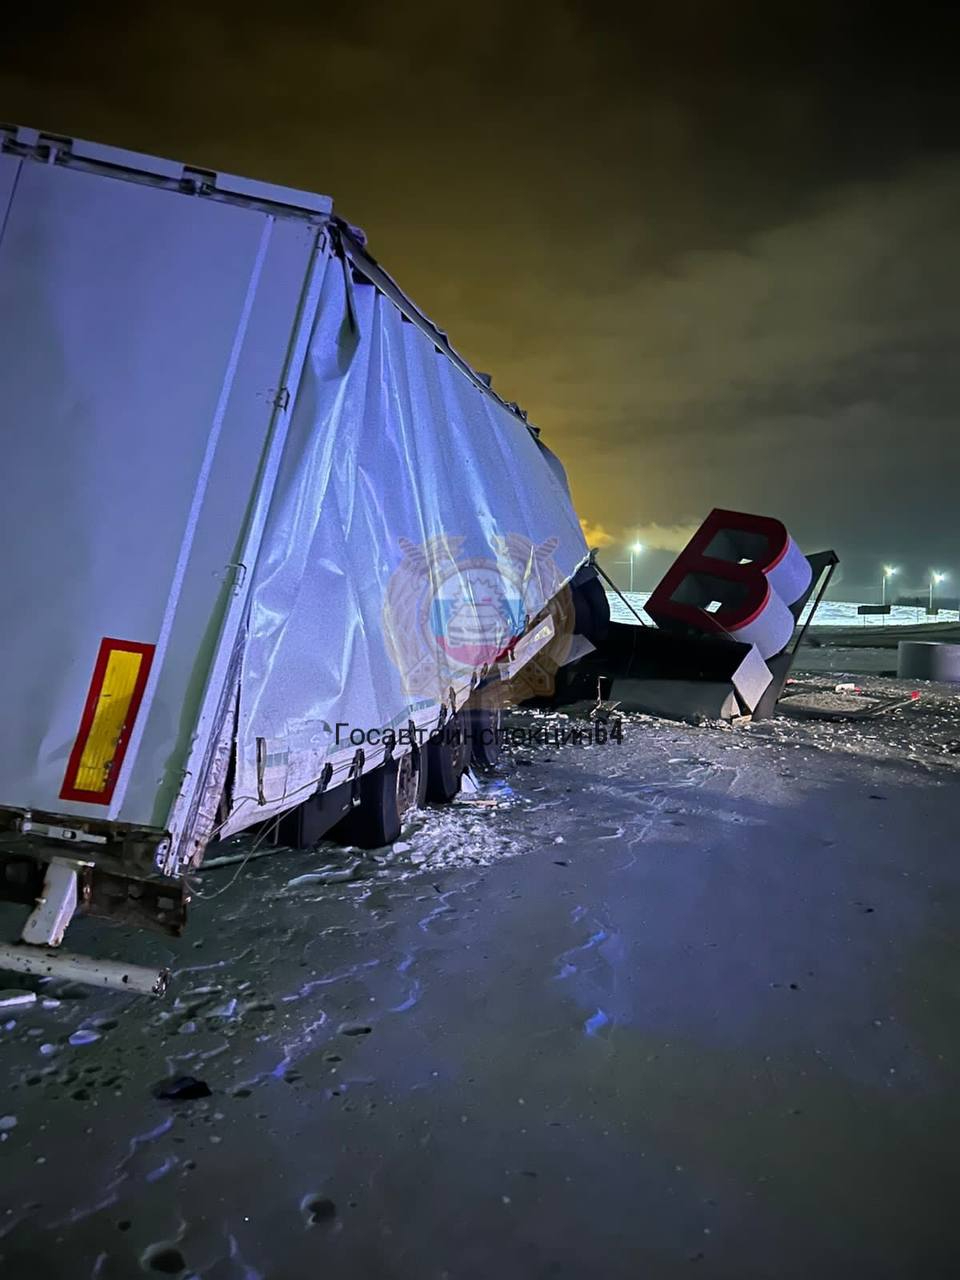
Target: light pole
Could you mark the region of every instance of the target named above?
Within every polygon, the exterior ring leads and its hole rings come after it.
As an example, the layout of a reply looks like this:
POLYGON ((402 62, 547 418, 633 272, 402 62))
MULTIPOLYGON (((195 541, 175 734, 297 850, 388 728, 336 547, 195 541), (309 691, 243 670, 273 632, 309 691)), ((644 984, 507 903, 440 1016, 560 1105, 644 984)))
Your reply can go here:
POLYGON ((929 601, 928 612, 932 614, 933 610, 934 592, 935 586, 942 582, 947 577, 946 573, 934 571, 931 574, 929 589, 929 601))
POLYGON ((635 542, 629 547, 629 589, 632 594, 634 591, 634 565, 635 557, 642 553, 644 549, 643 544, 635 542))
POLYGON ((897 571, 896 567, 884 566, 881 584, 881 606, 886 605, 886 588, 888 579, 895 575, 897 571))

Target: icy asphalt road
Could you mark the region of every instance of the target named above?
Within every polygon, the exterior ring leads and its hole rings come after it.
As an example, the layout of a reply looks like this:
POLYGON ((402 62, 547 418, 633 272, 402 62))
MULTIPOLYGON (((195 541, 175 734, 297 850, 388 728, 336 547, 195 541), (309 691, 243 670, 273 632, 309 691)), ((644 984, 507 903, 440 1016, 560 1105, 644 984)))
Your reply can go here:
POLYGON ((169 960, 178 974, 163 1003, 46 984, 35 1007, 1 1015, 0 1274, 7 1280, 179 1274, 221 1280, 369 1277, 373 1280, 511 1280, 522 1277, 920 1277, 956 1276, 960 1246, 956 1196, 958 997, 957 694, 932 690, 920 705, 863 728, 770 722, 744 730, 695 729, 630 716, 621 747, 518 748, 490 795, 500 803, 433 812, 408 834, 409 849, 351 883, 287 885, 325 857, 285 854, 204 875, 192 924, 176 948, 81 921, 70 933, 72 948, 169 960), (183 1074, 207 1083, 210 1097, 168 1102, 152 1096, 157 1082, 183 1074))

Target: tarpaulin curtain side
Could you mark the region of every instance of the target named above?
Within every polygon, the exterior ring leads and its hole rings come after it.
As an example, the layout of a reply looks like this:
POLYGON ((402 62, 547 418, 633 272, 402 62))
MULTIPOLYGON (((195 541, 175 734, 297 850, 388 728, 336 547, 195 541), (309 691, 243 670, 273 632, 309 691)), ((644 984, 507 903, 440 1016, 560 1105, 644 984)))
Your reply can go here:
POLYGON ((306 364, 251 586, 249 616, 241 662, 236 774, 232 813, 224 835, 308 797, 329 761, 342 781, 356 752, 337 725, 361 729, 436 723, 441 703, 464 698, 470 683, 469 662, 438 644, 438 603, 477 595, 477 582, 499 575, 519 601, 513 620, 515 633, 571 578, 588 553, 561 469, 516 416, 478 388, 374 287, 356 283, 333 261, 325 274, 306 364))

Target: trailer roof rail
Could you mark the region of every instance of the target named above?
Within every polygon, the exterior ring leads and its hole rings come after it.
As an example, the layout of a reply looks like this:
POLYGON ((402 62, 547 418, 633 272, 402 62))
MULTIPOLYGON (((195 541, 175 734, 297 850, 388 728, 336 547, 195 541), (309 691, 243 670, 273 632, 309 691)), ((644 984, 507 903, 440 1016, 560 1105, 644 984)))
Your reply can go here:
POLYGON ((202 168, 135 151, 26 127, 0 123, 0 151, 44 163, 89 168, 203 197, 255 205, 268 212, 305 216, 310 220, 332 221, 339 231, 344 251, 354 268, 391 300, 404 317, 429 337, 439 351, 485 395, 512 414, 536 438, 540 433, 517 403, 505 400, 493 390, 490 375, 476 372, 452 345, 446 332, 426 316, 368 252, 363 231, 334 216, 332 197, 202 168))
POLYGON ((0 146, 4 151, 29 157, 43 162, 78 166, 120 172, 132 179, 143 178, 152 179, 203 195, 235 198, 241 201, 326 218, 332 214, 333 202, 329 196, 187 165, 180 162, 117 147, 14 125, 0 125, 0 146))

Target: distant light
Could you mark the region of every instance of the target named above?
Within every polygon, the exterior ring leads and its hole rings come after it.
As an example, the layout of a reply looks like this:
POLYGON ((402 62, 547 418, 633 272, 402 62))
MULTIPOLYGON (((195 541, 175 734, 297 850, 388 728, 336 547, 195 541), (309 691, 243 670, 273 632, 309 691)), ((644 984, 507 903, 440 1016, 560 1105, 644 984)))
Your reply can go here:
POLYGON ((630 548, 631 552, 635 554, 641 554, 644 550, 644 546, 640 542, 636 542, 630 548))
POLYGON ((896 574, 898 571, 897 567, 885 566, 883 572, 886 577, 890 577, 896 574))
POLYGON ((932 575, 934 583, 939 583, 946 579, 948 575, 944 572, 934 572, 932 575))

